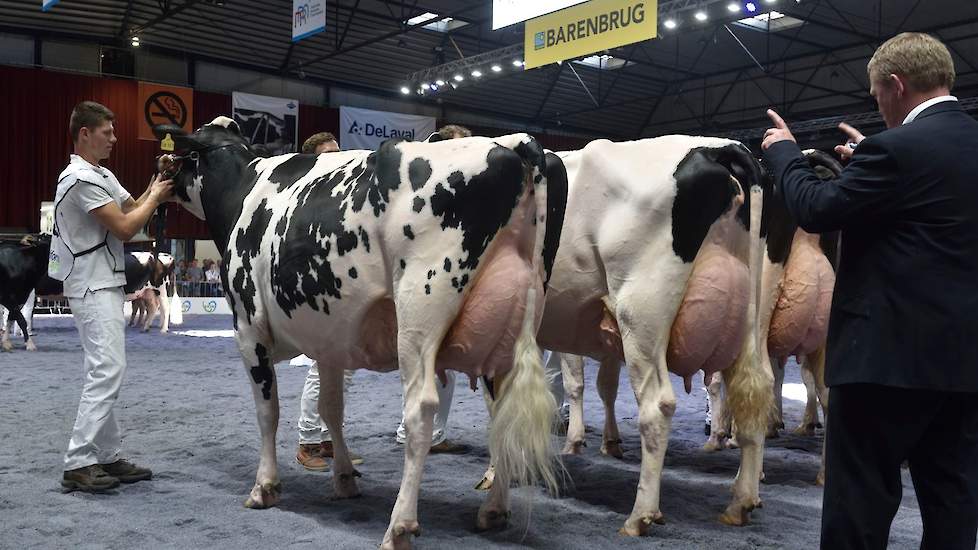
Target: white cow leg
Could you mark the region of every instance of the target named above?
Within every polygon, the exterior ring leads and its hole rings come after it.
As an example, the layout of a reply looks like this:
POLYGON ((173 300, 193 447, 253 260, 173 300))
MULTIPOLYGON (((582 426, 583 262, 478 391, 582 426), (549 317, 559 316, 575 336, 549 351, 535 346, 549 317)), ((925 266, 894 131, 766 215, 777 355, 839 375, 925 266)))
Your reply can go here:
MULTIPOLYGON (((823 419, 826 432, 825 437, 827 441, 827 432, 829 428, 828 414, 829 398, 829 390, 825 385, 824 373, 825 371, 825 346, 823 345, 820 349, 806 357, 806 365, 810 365, 810 369, 812 373, 817 398, 822 408, 823 419)), ((820 468, 816 478, 816 485, 823 486, 825 479, 825 446, 823 440, 823 444, 820 468)))
POLYGON ((344 369, 327 366, 319 365, 320 391, 318 402, 319 413, 328 428, 333 446, 334 458, 333 478, 334 492, 338 498, 351 498, 359 496, 360 492, 355 479, 361 475, 353 466, 343 432, 344 400, 344 369))
POLYGON ((725 440, 729 437, 729 418, 727 414, 725 400, 723 397, 723 391, 722 376, 718 373, 713 373, 710 381, 706 386, 709 401, 709 405, 711 417, 710 426, 710 434, 708 439, 703 448, 707 451, 715 451, 723 449, 725 440))
POLYGON ((816 392, 816 388, 814 375, 811 370, 811 361, 806 358, 801 365, 801 377, 806 390, 806 406, 802 421, 793 432, 798 435, 813 436, 819 420, 818 409, 818 397, 816 392))
POLYGON ((13 321, 12 316, 8 312, 8 317, 5 324, 5 329, 3 332, 2 340, 0 340, 0 346, 3 350, 8 352, 12 350, 12 345, 10 341, 10 335, 12 332, 14 324, 14 319, 13 321))
POLYGON ((493 477, 486 501, 480 507, 477 517, 477 529, 483 531, 505 527, 508 523, 510 517, 509 498, 509 489, 510 483, 503 472, 496 474, 495 470, 491 465, 487 475, 491 473, 493 477))
POLYGON ((660 342, 647 352, 644 347, 647 343, 636 341, 641 339, 637 333, 623 326, 621 331, 624 335, 623 346, 630 379, 639 408, 639 429, 642 446, 641 472, 636 498, 632 512, 619 533, 630 536, 644 536, 653 524, 665 524, 660 507, 661 478, 672 418, 676 408, 676 400, 669 377, 665 357, 665 342, 660 342))
POLYGON ((773 386, 774 406, 772 409, 767 429, 766 438, 775 438, 779 437, 779 430, 784 428, 783 411, 783 384, 785 376, 786 359, 776 358, 771 357, 771 362, 773 373, 773 386))
POLYGON ((405 550, 410 548, 412 536, 420 536, 420 528, 417 511, 417 503, 424 463, 430 449, 435 415, 439 404, 435 373, 434 359, 438 346, 431 346, 424 355, 413 345, 401 343, 398 351, 404 391, 404 421, 406 432, 404 469, 400 489, 393 509, 389 526, 381 546, 381 550, 405 550))
POLYGON ((583 416, 584 370, 584 357, 568 354, 561 354, 561 364, 565 394, 567 400, 569 404, 569 421, 565 443, 562 454, 580 454, 586 445, 585 438, 585 427, 583 416))
MULTIPOLYGON (((246 371, 249 377, 256 407, 258 423, 261 435, 261 447, 259 463, 255 485, 244 505, 249 508, 263 509, 276 505, 280 498, 281 486, 277 473, 276 440, 276 433, 279 421, 279 403, 277 391, 277 383, 274 368, 266 355, 267 349, 257 343, 257 359, 253 359, 256 354, 255 350, 241 350, 246 360, 246 371)), ((239 341, 249 341, 246 337, 239 332, 239 341)))
POLYGON ((605 409, 605 421, 601 453, 618 458, 623 458, 623 451, 621 447, 621 440, 615 414, 615 404, 618 393, 621 366, 621 362, 614 358, 602 360, 597 377, 597 389, 605 409))

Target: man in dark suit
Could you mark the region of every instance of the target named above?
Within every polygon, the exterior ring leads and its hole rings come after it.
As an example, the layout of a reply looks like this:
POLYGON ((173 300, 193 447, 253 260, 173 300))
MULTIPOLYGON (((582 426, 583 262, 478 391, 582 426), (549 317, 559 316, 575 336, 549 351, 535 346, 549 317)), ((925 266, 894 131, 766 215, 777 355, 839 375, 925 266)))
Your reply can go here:
POLYGON ((826 477, 822 516, 822 548, 886 548, 890 524, 902 499, 901 462, 908 461, 923 521, 922 549, 974 549, 978 527, 978 123, 965 113, 950 92, 955 75, 952 59, 945 46, 927 34, 903 33, 882 44, 868 64, 871 90, 888 129, 867 139, 846 124, 841 127, 858 146, 842 145, 835 150, 852 161, 838 179, 822 183, 809 166, 784 121, 773 111, 767 111, 777 127, 768 130, 761 147, 792 217, 808 232, 843 231, 841 256, 830 319, 825 383, 831 387, 826 444, 826 477))

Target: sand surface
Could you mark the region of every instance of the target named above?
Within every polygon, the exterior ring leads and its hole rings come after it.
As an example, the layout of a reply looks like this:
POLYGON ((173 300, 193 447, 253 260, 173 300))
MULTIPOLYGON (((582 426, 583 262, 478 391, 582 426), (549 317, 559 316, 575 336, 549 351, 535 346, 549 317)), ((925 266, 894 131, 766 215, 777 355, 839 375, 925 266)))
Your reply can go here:
MULTIPOLYGON (((191 335, 128 332, 128 374, 116 409, 124 431, 124 454, 155 471, 154 480, 124 486, 110 495, 62 494, 59 487, 63 454, 74 418, 82 381, 82 354, 71 318, 36 317, 38 353, 26 353, 21 341, 13 353, 0 353, 0 439, 0 547, 15 549, 302 548, 375 549, 382 539, 400 482, 404 453, 392 436, 401 415, 399 376, 357 371, 346 410, 347 434, 353 451, 365 457, 360 499, 332 500, 331 473, 309 473, 294 462, 299 396, 307 370, 283 365, 277 369, 281 406, 278 446, 279 470, 284 489, 279 507, 258 512, 241 507, 257 469, 259 438, 250 388, 230 331, 230 316, 186 316, 184 326, 171 328, 191 335)), ((818 468, 821 439, 787 435, 769 442, 765 455, 766 482, 760 487, 765 508, 754 512, 750 527, 726 528, 715 520, 728 501, 731 481, 737 470, 739 451, 702 452, 705 398, 701 388, 686 396, 680 378, 671 378, 679 400, 666 459, 661 505, 668 524, 654 527, 650 536, 637 540, 616 535, 633 504, 640 462, 635 402, 624 369, 617 406, 626 454, 622 462, 599 454, 603 410, 594 388, 595 368, 589 368, 585 412, 590 431, 585 454, 564 461, 574 483, 556 500, 533 488, 515 491, 511 526, 500 532, 476 533, 473 520, 485 494, 472 490, 487 465, 486 431, 487 415, 481 395, 468 390, 466 377, 458 378, 448 437, 474 447, 466 456, 429 456, 418 506, 423 536, 415 541, 418 549, 531 548, 549 549, 658 548, 682 549, 817 548, 822 491, 812 484, 818 468)), ((891 548, 917 548, 922 527, 908 473, 904 472, 905 497, 891 531, 891 548)), ((786 400, 786 425, 793 427, 799 422, 804 404, 786 400)), ((787 383, 800 383, 797 366, 788 368, 787 383)))

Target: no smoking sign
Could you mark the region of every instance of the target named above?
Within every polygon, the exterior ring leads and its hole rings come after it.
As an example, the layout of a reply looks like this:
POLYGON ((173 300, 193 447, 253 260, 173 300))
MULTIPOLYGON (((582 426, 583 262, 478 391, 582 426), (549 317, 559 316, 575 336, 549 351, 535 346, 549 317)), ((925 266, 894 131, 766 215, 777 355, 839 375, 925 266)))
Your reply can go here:
POLYGON ((139 138, 152 140, 156 139, 152 131, 153 127, 161 125, 176 125, 188 132, 192 131, 192 109, 193 91, 189 88, 162 86, 139 82, 139 108, 143 115, 144 122, 140 125, 139 138))

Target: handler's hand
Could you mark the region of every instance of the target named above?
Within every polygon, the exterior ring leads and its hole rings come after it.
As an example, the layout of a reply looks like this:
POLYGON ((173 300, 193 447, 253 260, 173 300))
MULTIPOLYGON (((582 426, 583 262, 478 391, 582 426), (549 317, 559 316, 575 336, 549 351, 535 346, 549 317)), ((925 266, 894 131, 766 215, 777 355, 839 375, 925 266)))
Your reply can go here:
POLYGON ((839 124, 839 128, 847 137, 847 142, 834 148, 835 152, 840 155, 840 156, 843 161, 849 161, 854 153, 854 148, 849 145, 849 143, 854 143, 858 145, 865 137, 863 134, 849 124, 843 122, 839 124))
POLYGON ((167 202, 173 198, 173 181, 170 179, 162 179, 165 177, 161 174, 157 174, 150 186, 150 195, 159 205, 167 202))
POLYGON ((797 142, 784 120, 772 109, 768 109, 767 114, 776 127, 768 129, 765 133, 762 143, 762 149, 766 150, 775 143, 782 141, 786 141, 797 142))

